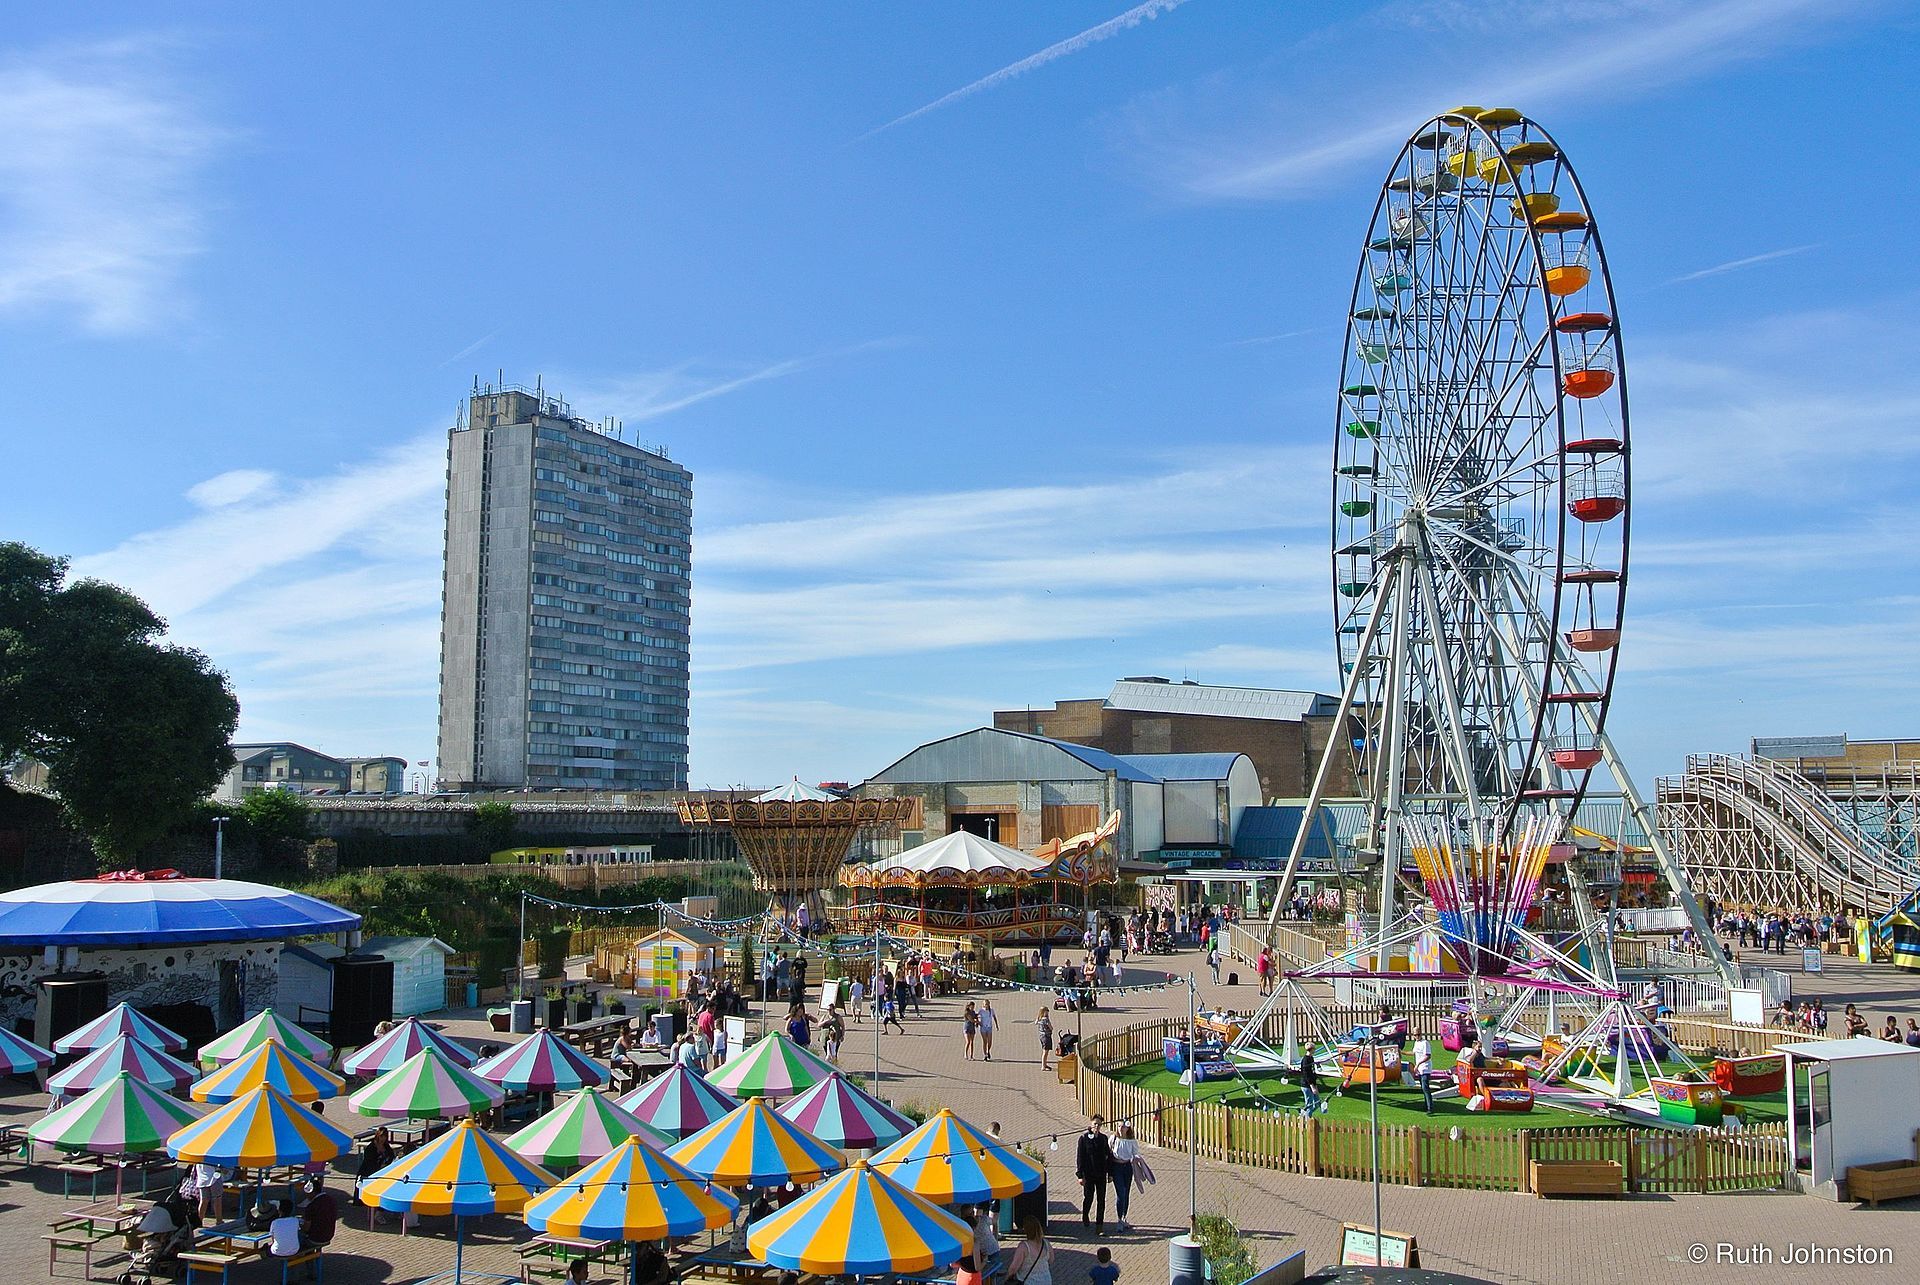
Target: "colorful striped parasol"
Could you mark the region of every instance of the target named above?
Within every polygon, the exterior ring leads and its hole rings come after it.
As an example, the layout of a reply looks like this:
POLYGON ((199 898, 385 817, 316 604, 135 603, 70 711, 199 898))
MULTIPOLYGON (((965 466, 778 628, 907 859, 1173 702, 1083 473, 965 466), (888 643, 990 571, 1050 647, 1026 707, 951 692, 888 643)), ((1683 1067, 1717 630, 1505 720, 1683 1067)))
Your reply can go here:
POLYGON ((1041 1167, 1005 1144, 982 1134, 943 1106, 929 1121, 870 1159, 873 1168, 937 1204, 980 1203, 1029 1191, 1041 1185, 1044 1177, 1041 1167))
POLYGON ((754 1256, 774 1266, 828 1276, 847 1276, 916 1273, 947 1266, 973 1250, 972 1228, 923 1197, 872 1169, 866 1161, 855 1161, 851 1167, 784 1208, 748 1227, 748 1248, 754 1256))
POLYGON ((51 1064, 55 1059, 55 1054, 33 1042, 0 1026, 0 1074, 11 1075, 26 1075, 51 1064))
POLYGON ((764 1098, 754 1097, 731 1113, 675 1145, 666 1154, 695 1173, 729 1187, 756 1186, 809 1182, 845 1167, 844 1154, 778 1115, 764 1098))
POLYGON ((75 1098, 104 1084, 123 1071, 139 1081, 171 1094, 178 1094, 195 1078, 195 1071, 192 1067, 161 1050, 122 1035, 48 1079, 47 1090, 57 1099, 63 1101, 75 1098))
POLYGON ((518 1155, 467 1118, 440 1137, 360 1182, 358 1197, 362 1203, 394 1212, 410 1212, 416 1215, 451 1215, 455 1218, 456 1248, 454 1282, 460 1281, 463 1250, 461 1217, 520 1211, 534 1195, 556 1184, 555 1176, 518 1155))
POLYGON ((123 1036, 168 1051, 182 1051, 188 1046, 185 1038, 144 1016, 125 1002, 121 1002, 101 1016, 55 1041, 54 1049, 61 1053, 88 1051, 102 1047, 123 1036))
POLYGON ((573 1095, 563 1104, 507 1138, 505 1144, 518 1153, 544 1166, 571 1170, 607 1154, 629 1137, 637 1137, 653 1148, 666 1149, 676 1140, 647 1124, 597 1089, 587 1089, 573 1095))
POLYGON ((253 1088, 174 1134, 167 1140, 167 1150, 181 1163, 209 1163, 245 1169, 267 1169, 283 1165, 301 1165, 328 1161, 353 1149, 353 1137, 269 1083, 253 1088))
POLYGON ((692 1235, 728 1224, 738 1210, 739 1200, 637 1139, 629 1139, 587 1168, 529 1203, 523 1214, 529 1225, 543 1234, 561 1237, 640 1241, 692 1235))
POLYGON ((445 1118, 472 1115, 504 1101, 504 1091, 429 1047, 423 1049, 391 1072, 387 1072, 349 1096, 349 1108, 361 1114, 386 1118, 445 1118))
POLYGON ((345 1088, 342 1078, 273 1040, 268 1040, 197 1081, 192 1087, 191 1096, 196 1101, 218 1104, 226 1103, 261 1085, 269 1085, 297 1102, 307 1103, 337 1096, 345 1088))
POLYGON ((617 1099, 617 1103, 654 1128, 676 1139, 686 1138, 741 1107, 742 1101, 715 1087, 696 1070, 683 1064, 676 1064, 667 1071, 617 1099))
POLYGON ((543 1030, 474 1067, 475 1074, 508 1090, 535 1092, 569 1092, 608 1083, 610 1070, 547 1030, 543 1030))
POLYGON ((239 1026, 215 1038, 200 1049, 200 1060, 223 1064, 236 1060, 269 1041, 276 1041, 304 1058, 324 1066, 332 1060, 333 1047, 297 1025, 281 1017, 270 1007, 239 1026))
POLYGON ((175 1131, 198 1120, 201 1112, 123 1071, 29 1126, 27 1135, 38 1144, 59 1149, 104 1154, 136 1154, 161 1150, 175 1131))
POLYGON ((394 1026, 390 1031, 343 1060, 342 1069, 351 1076, 374 1076, 395 1069, 423 1048, 431 1047, 450 1060, 470 1069, 478 1059, 474 1053, 416 1017, 408 1017, 394 1026))
POLYGON ((774 1032, 763 1036, 708 1077, 713 1085, 739 1097, 786 1098, 813 1087, 834 1073, 836 1068, 795 1043, 782 1033, 774 1032))
POLYGON ((844 1149, 871 1149, 886 1146, 902 1137, 916 1127, 914 1122, 836 1072, 814 1087, 778 1107, 779 1114, 824 1141, 844 1149))

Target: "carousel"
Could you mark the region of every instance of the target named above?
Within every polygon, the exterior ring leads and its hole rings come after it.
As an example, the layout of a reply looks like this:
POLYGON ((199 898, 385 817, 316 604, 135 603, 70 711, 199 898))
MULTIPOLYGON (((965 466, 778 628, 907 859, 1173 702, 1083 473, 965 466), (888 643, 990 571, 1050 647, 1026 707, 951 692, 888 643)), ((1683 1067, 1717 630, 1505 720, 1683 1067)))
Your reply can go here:
POLYGON ((1112 843, 1120 822, 1116 812, 1099 829, 1066 839, 1053 839, 1031 854, 963 831, 870 863, 845 866, 839 877, 850 898, 839 917, 866 930, 876 927, 897 933, 1050 939, 1078 936, 1085 924, 1095 887, 1118 884, 1118 863, 1112 843))

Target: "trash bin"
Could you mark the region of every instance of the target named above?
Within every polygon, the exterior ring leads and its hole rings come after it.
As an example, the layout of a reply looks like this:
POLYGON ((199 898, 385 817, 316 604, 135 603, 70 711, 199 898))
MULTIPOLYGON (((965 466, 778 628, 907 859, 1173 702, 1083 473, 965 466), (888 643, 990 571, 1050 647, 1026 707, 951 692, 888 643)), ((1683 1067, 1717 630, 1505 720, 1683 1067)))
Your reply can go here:
POLYGON ((465 1006, 469 1008, 479 1007, 479 986, 477 982, 466 982, 465 987, 465 1006))
POLYGON ((1017 962, 1014 966, 1014 979, 1016 983, 1023 984, 1028 981, 1028 967, 1025 960, 1017 962))
POLYGON ((671 1047, 675 1039, 674 1018, 672 1012, 657 1012, 652 1018, 656 1041, 663 1050, 671 1047))
POLYGON ((531 1035, 534 1030, 534 1007, 532 999, 522 999, 513 1000, 510 1005, 510 1028, 512 1033, 531 1035))

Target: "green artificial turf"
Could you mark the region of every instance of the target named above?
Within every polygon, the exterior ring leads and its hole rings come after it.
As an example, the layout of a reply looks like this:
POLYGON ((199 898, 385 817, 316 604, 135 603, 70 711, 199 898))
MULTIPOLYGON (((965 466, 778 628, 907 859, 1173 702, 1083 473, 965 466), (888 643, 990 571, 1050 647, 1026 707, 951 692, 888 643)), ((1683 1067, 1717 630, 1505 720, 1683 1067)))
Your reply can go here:
MULTIPOLYGON (((1383 1123, 1455 1126, 1501 1130, 1582 1126, 1615 1126, 1622 1122, 1537 1101, 1530 1112, 1469 1111, 1460 1097, 1436 1098, 1432 1116, 1426 1114, 1419 1085, 1410 1081, 1380 1087, 1378 1110, 1383 1123)), ((1200 1083, 1195 1093, 1197 1100, 1253 1110, 1277 1109, 1297 1113, 1302 1107, 1302 1094, 1290 1078, 1276 1073, 1200 1083)), ((1176 1100, 1186 1100, 1188 1087, 1159 1060, 1110 1071, 1112 1078, 1176 1100)), ((1366 1122, 1370 1117, 1369 1093, 1364 1085, 1337 1093, 1337 1071, 1322 1071, 1323 1098, 1328 1106, 1323 1118, 1366 1122)), ((1784 1118, 1783 1094, 1768 1098, 1739 1098, 1749 1122, 1777 1121, 1784 1118)), ((1453 1054, 1435 1048, 1436 1091, 1440 1072, 1452 1066, 1453 1054)))

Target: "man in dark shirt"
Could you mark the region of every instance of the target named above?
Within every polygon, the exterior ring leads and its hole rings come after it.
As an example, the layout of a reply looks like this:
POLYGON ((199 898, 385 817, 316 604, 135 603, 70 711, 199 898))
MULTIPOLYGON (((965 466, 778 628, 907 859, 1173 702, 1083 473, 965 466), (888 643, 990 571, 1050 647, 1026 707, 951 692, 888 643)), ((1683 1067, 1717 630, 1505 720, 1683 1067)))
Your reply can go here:
POLYGON ((324 1248, 329 1245, 335 1234, 338 1218, 338 1206, 334 1195, 324 1187, 318 1187, 307 1202, 302 1212, 301 1233, 303 1244, 309 1247, 324 1248))
POLYGON ((1104 1131, 1104 1116, 1097 1114, 1091 1117, 1087 1131, 1079 1137, 1076 1150, 1076 1175, 1082 1183, 1083 1193, 1082 1220, 1084 1226, 1093 1215, 1096 1233, 1103 1236, 1107 1189, 1112 1163, 1111 1141, 1104 1131))

